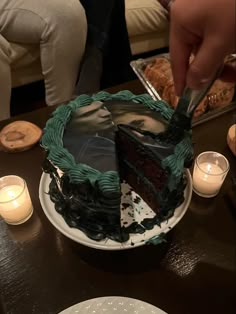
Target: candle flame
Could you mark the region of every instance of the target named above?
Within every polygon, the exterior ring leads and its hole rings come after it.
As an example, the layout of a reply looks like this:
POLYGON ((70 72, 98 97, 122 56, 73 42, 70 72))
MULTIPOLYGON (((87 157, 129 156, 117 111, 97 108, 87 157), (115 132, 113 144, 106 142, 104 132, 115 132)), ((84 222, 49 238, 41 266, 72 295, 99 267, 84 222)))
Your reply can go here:
POLYGON ((9 190, 8 192, 7 190, 7 193, 9 197, 9 198, 14 199, 15 197, 15 193, 13 191, 9 190))
POLYGON ((207 173, 209 174, 210 173, 212 169, 212 165, 211 164, 207 164, 207 173))

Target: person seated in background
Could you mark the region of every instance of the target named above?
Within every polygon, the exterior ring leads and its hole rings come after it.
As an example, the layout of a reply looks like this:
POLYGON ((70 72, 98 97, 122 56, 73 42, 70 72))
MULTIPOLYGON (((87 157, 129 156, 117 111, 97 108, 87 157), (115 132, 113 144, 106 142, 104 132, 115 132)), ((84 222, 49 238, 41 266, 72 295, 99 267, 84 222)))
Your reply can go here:
POLYGON ((133 73, 130 66, 131 56, 131 51, 130 47, 125 15, 125 0, 81 0, 82 5, 84 6, 87 18, 88 28, 88 32, 86 48, 80 71, 77 85, 75 91, 75 95, 86 94, 91 94, 97 92, 102 88, 119 84, 125 82, 133 73))
POLYGON ((0 93, 1 97, 0 112, 0 120, 9 118, 10 114, 11 78, 11 66, 12 58, 10 49, 1 49, 1 42, 6 41, 27 44, 36 44, 40 45, 40 55, 42 71, 45 83, 46 101, 47 105, 56 105, 70 100, 73 94, 81 60, 83 56, 86 42, 87 32, 87 24, 85 12, 79 0, 52 0, 48 1, 28 0, 0 0, 0 93))

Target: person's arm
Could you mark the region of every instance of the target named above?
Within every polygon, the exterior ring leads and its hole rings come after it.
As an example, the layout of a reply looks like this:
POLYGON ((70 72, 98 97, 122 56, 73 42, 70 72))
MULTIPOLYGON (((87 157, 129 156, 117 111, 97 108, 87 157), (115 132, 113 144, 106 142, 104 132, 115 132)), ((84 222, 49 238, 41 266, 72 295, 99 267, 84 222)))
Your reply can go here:
MULTIPOLYGON (((170 36, 170 51, 174 81, 177 94, 180 95, 185 85, 194 89, 198 89, 214 76, 213 75, 223 62, 225 57, 229 54, 235 52, 236 25, 235 27, 235 0, 176 0, 171 2, 170 19, 171 23, 170 36), (189 58, 192 53, 196 54, 194 60, 189 66, 189 58)), ((225 79, 235 80, 236 74, 234 69, 228 67, 223 74, 225 79)))

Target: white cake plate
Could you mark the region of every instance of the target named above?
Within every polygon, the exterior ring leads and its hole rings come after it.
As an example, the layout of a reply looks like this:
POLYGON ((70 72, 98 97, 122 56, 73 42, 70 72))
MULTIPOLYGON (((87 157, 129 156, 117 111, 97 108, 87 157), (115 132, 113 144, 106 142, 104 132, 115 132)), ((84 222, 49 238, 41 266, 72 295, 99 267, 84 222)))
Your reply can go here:
POLYGON ((92 299, 76 304, 66 309, 58 314, 93 314, 91 313, 102 314, 106 313, 109 314, 125 314, 123 313, 130 314, 167 314, 167 313, 152 305, 142 301, 130 298, 124 297, 102 297, 98 298, 92 299))
MULTIPOLYGON (((130 234, 130 238, 128 241, 121 243, 107 239, 96 241, 89 238, 81 231, 78 229, 69 227, 64 220, 62 216, 58 213, 56 211, 48 193, 49 189, 49 185, 51 180, 49 174, 42 173, 39 189, 39 198, 45 214, 54 227, 67 237, 83 245, 93 248, 104 250, 122 250, 129 249, 144 245, 148 242, 150 242, 155 239, 160 235, 169 232, 182 218, 188 209, 192 195, 192 179, 189 170, 186 170, 187 184, 184 193, 185 198, 183 203, 176 209, 173 216, 167 220, 162 222, 160 226, 156 225, 151 230, 147 230, 142 234, 130 234)), ((127 184, 122 184, 122 190, 123 194, 121 203, 130 203, 130 206, 125 209, 121 210, 121 221, 125 222, 127 225, 134 221, 140 222, 145 218, 152 218, 155 214, 147 204, 142 200, 137 205, 136 202, 131 202, 138 196, 133 190, 130 196, 126 196, 130 188, 127 184)))

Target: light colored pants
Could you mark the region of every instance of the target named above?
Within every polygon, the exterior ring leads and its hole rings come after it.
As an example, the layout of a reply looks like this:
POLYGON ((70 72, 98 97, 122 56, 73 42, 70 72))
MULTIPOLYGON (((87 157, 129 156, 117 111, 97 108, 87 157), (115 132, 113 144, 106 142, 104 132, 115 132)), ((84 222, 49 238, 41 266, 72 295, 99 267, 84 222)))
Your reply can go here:
POLYGON ((80 63, 84 52, 87 33, 87 23, 84 10, 79 0, 49 0, 45 1, 37 0, 0 0, 0 120, 9 117, 10 107, 11 83, 11 52, 7 45, 4 45, 4 41, 26 44, 39 44, 40 48, 40 53, 41 65, 45 83, 46 97, 46 103, 49 105, 59 104, 69 100, 71 98, 76 82, 80 63))

